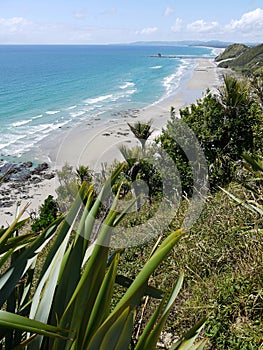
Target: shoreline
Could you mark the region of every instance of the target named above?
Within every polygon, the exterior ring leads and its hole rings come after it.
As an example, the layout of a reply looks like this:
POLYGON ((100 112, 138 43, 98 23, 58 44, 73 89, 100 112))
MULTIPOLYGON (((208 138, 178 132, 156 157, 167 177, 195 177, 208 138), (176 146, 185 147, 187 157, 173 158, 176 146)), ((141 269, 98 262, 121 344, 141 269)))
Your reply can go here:
MULTIPOLYGON (((128 109, 119 113, 120 120, 114 120, 106 122, 100 125, 91 125, 85 122, 68 130, 63 130, 63 134, 60 137, 50 138, 44 142, 39 146, 41 153, 47 157, 50 161, 51 167, 51 171, 59 170, 67 162, 75 168, 81 165, 89 165, 95 172, 100 171, 102 163, 112 163, 115 159, 122 160, 119 148, 121 144, 134 146, 136 141, 129 129, 127 122, 132 123, 139 121, 147 122, 151 120, 154 131, 151 137, 152 140, 159 134, 169 118, 171 106, 175 108, 177 114, 181 109, 195 102, 198 99, 202 97, 208 87, 213 93, 220 84, 221 79, 220 68, 218 68, 213 58, 198 58, 193 60, 195 60, 196 64, 193 70, 181 81, 179 89, 168 99, 139 110, 128 109)), ((12 223, 19 201, 21 209, 30 201, 30 207, 23 217, 28 217, 31 211, 37 211, 49 194, 56 198, 56 189, 58 185, 58 180, 56 176, 55 178, 48 180, 45 179, 36 185, 28 184, 25 197, 21 196, 17 200, 13 205, 7 208, 0 207, 0 227, 12 223)), ((12 191, 8 183, 3 183, 1 189, 12 191)))
MULTIPOLYGON (((119 112, 121 119, 108 121, 97 125, 90 125, 90 123, 83 123, 64 132, 60 138, 51 138, 42 143, 41 152, 47 156, 51 163, 51 166, 59 170, 66 162, 75 167, 82 165, 88 165, 92 168, 98 169, 99 158, 104 154, 106 149, 113 146, 121 143, 133 145, 135 140, 127 124, 139 121, 147 122, 151 120, 154 131, 152 139, 161 131, 170 117, 170 112, 171 106, 175 107, 176 112, 179 113, 179 110, 195 102, 197 99, 202 98, 208 87, 214 93, 220 84, 220 79, 219 69, 213 59, 209 58, 198 58, 194 69, 186 79, 182 81, 180 87, 176 93, 165 100, 151 105, 140 110, 129 109, 119 112)), ((113 159, 112 151, 106 155, 111 157, 106 159, 110 164, 113 159)), ((115 147, 114 152, 116 158, 118 151, 115 147)))

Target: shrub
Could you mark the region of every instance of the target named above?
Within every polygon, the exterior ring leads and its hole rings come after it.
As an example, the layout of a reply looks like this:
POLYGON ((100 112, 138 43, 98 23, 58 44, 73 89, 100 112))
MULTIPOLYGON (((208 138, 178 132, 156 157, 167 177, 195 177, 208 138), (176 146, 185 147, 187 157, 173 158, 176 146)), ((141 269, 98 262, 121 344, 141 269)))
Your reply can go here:
POLYGON ((58 207, 57 203, 53 198, 53 196, 49 195, 45 200, 43 204, 40 208, 40 211, 39 218, 35 219, 34 222, 31 227, 33 232, 39 232, 44 229, 48 227, 52 222, 56 220, 58 213, 58 207))
MULTIPOLYGON (((224 79, 224 83, 218 94, 212 94, 209 90, 203 99, 199 100, 194 104, 179 111, 181 120, 187 124, 195 134, 206 158, 209 172, 209 180, 211 189, 215 190, 219 186, 228 184, 234 177, 236 162, 242 158, 243 151, 258 153, 262 148, 262 124, 263 118, 259 104, 250 93, 248 82, 240 82, 235 78, 227 75, 224 79)), ((189 193, 192 187, 192 174, 188 159, 183 151, 177 143, 175 137, 178 126, 178 119, 175 115, 174 109, 172 109, 171 118, 162 134, 157 140, 161 145, 173 159, 181 175, 183 190, 189 193)))

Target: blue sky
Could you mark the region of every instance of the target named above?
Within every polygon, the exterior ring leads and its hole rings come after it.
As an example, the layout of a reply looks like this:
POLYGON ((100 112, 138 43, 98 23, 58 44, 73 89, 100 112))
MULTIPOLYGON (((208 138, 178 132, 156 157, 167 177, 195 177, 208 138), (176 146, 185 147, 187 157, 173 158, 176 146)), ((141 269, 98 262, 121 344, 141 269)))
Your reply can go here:
POLYGON ((103 0, 47 0, 43 1, 33 0, 0 0, 0 44, 83 44, 106 43, 125 43, 137 41, 168 40, 217 40, 241 42, 263 42, 263 0, 220 0, 216 1, 210 0, 130 0, 117 0, 113 1, 103 0))

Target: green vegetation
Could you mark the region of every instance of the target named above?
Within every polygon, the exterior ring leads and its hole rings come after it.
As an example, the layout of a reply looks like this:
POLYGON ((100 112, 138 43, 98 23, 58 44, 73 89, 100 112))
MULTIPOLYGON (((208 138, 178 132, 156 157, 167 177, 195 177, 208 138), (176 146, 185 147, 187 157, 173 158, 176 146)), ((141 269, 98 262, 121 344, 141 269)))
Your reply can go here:
POLYGON ((139 122, 137 122, 133 125, 132 125, 128 123, 128 125, 135 136, 140 142, 142 147, 142 152, 144 155, 145 151, 145 145, 148 139, 151 135, 152 134, 151 127, 151 122, 145 123, 139 122))
POLYGON ((249 47, 243 44, 233 44, 231 45, 230 45, 219 55, 215 58, 215 61, 218 62, 229 59, 234 58, 236 58, 247 51, 249 48, 249 47))
POLYGON ((39 217, 35 219, 31 227, 33 232, 39 232, 44 229, 48 227, 52 222, 56 220, 58 213, 58 207, 57 203, 54 199, 53 196, 49 195, 45 200, 43 205, 40 208, 40 212, 39 217))
MULTIPOLYGON (((263 135, 262 80, 260 76, 249 80, 239 80, 227 75, 217 95, 208 91, 203 99, 180 111, 180 118, 176 118, 175 109, 171 108, 171 119, 155 143, 145 147, 152 130, 149 122, 129 126, 141 143, 141 147, 130 149, 122 146, 121 151, 125 159, 123 164, 116 163, 106 169, 100 178, 94 178, 89 168, 83 166, 75 171, 67 164, 59 174, 60 186, 58 190, 61 206, 65 206, 66 213, 37 232, 26 232, 22 235, 17 234, 24 223, 17 219, 11 227, 0 230, 0 305, 0 343, 5 350, 14 348, 43 349, 141 350, 162 349, 253 350, 263 349, 263 176, 262 145, 263 135), (201 168, 201 158, 189 157, 192 145, 196 143, 200 144, 206 158, 211 192, 203 199, 204 209, 187 233, 177 227, 183 226, 190 207, 195 183, 193 168, 201 168), (162 171, 166 174, 170 193, 181 197, 181 205, 175 209, 167 226, 163 225, 171 209, 170 196, 164 206, 160 205, 162 194, 162 171), (166 162, 165 153, 170 156, 179 173, 183 191, 182 196, 172 184, 177 179, 174 168, 166 162), (139 181, 145 182, 150 190, 144 198, 143 205, 138 205, 138 199, 144 193, 139 181), (197 138, 188 138, 184 129, 186 124, 197 138), (101 188, 104 176, 112 174, 101 188)), ((50 210, 47 202, 41 207, 50 210)))
MULTIPOLYGON (((148 285, 149 278, 183 236, 183 230, 172 231, 161 243, 155 246, 147 261, 134 279, 117 275, 117 269, 122 253, 121 249, 111 250, 110 246, 115 227, 120 223, 126 213, 117 211, 119 192, 109 209, 97 223, 101 203, 111 190, 111 186, 117 179, 124 166, 120 165, 106 182, 94 202, 94 188, 84 181, 67 216, 56 220, 38 236, 30 234, 12 237, 18 227, 18 218, 11 227, 1 232, 0 247, 2 255, 0 268, 4 268, 7 261, 11 255, 10 265, 0 277, 1 296, 0 294, 0 304, 3 309, 0 313, 0 342, 7 350, 15 347, 31 349, 92 349, 123 350, 127 349, 144 350, 155 348, 166 320, 183 283, 183 274, 177 272, 177 282, 165 292, 148 285), (158 306, 149 319, 139 337, 135 338, 133 332, 135 316, 145 295, 161 299, 158 306), (36 285, 33 284, 35 268, 42 250, 52 238, 52 243, 42 262, 40 272, 36 277, 36 285), (129 286, 113 305, 112 300, 115 281, 127 286, 127 280, 129 286), (81 210, 82 213, 75 231, 74 225, 81 210)), ((202 340, 193 346, 195 340, 202 328, 205 320, 201 320, 189 331, 174 343, 169 349, 173 350, 202 349, 206 341, 202 340)))
POLYGON ((92 172, 88 166, 81 165, 74 171, 73 167, 66 163, 59 172, 57 170, 57 176, 59 181, 59 185, 56 190, 57 196, 57 204, 60 212, 65 212, 69 209, 72 202, 73 202, 82 183, 85 181, 90 184, 91 184, 93 177, 92 172))
POLYGON ((186 155, 177 142, 178 137, 180 137, 179 124, 181 120, 187 124, 195 134, 200 145, 205 155, 209 172, 209 181, 211 189, 214 190, 221 186, 226 185, 233 180, 237 161, 241 159, 243 152, 251 152, 256 154, 262 150, 262 145, 263 117, 258 103, 250 93, 248 82, 238 80, 231 76, 224 76, 224 84, 219 94, 212 94, 208 91, 203 99, 199 100, 194 104, 180 111, 180 118, 176 117, 172 109, 172 116, 161 136, 158 138, 158 142, 172 158, 178 169, 181 175, 181 179, 184 192, 191 194, 191 190, 193 185, 192 175, 192 168, 186 155))
POLYGON ((261 75, 263 72, 263 43, 254 47, 247 48, 241 45, 232 45, 227 48, 223 53, 215 59, 219 62, 219 67, 226 68, 230 68, 236 71, 246 75, 261 75), (228 60, 221 62, 220 61, 224 59, 228 60))

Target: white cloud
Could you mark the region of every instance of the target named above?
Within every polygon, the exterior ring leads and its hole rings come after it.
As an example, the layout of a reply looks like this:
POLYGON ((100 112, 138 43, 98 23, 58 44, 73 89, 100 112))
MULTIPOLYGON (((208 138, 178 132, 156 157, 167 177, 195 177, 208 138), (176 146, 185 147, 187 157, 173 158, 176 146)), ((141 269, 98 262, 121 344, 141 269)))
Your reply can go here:
POLYGON ((171 30, 174 32, 180 32, 182 29, 182 23, 183 23, 182 19, 178 18, 177 18, 174 24, 172 25, 171 30))
POLYGON ((141 30, 136 32, 136 34, 144 34, 149 35, 147 34, 152 34, 158 31, 158 28, 156 27, 146 27, 148 28, 144 28, 141 30))
POLYGON ((80 20, 87 18, 86 17, 86 15, 84 13, 80 12, 75 12, 74 14, 74 18, 80 20))
POLYGON ((116 15, 118 13, 118 9, 114 7, 106 9, 99 13, 102 15, 116 15))
POLYGON ((172 7, 168 7, 165 9, 164 16, 170 16, 173 12, 174 14, 174 9, 172 7))
POLYGON ((191 23, 186 26, 186 31, 191 34, 197 33, 207 35, 213 36, 215 38, 220 35, 221 39, 227 40, 231 40, 235 41, 244 39, 254 41, 262 41, 263 25, 263 9, 258 8, 250 12, 245 13, 238 19, 233 19, 230 23, 226 24, 222 24, 215 21, 207 22, 202 19, 200 19, 191 23))
POLYGON ((220 27, 218 23, 219 22, 212 21, 214 22, 206 22, 202 19, 200 20, 198 20, 187 25, 187 28, 189 31, 202 33, 211 32, 215 32, 217 29, 218 31, 220 27))
POLYGON ((232 20, 229 25, 225 26, 227 30, 236 31, 240 31, 248 33, 251 32, 258 32, 263 30, 263 9, 257 8, 256 10, 243 14, 239 20, 232 20))
POLYGON ((0 26, 2 33, 5 32, 8 34, 9 33, 21 32, 24 28, 30 24, 27 20, 22 17, 14 17, 10 18, 0 18, 0 26))

